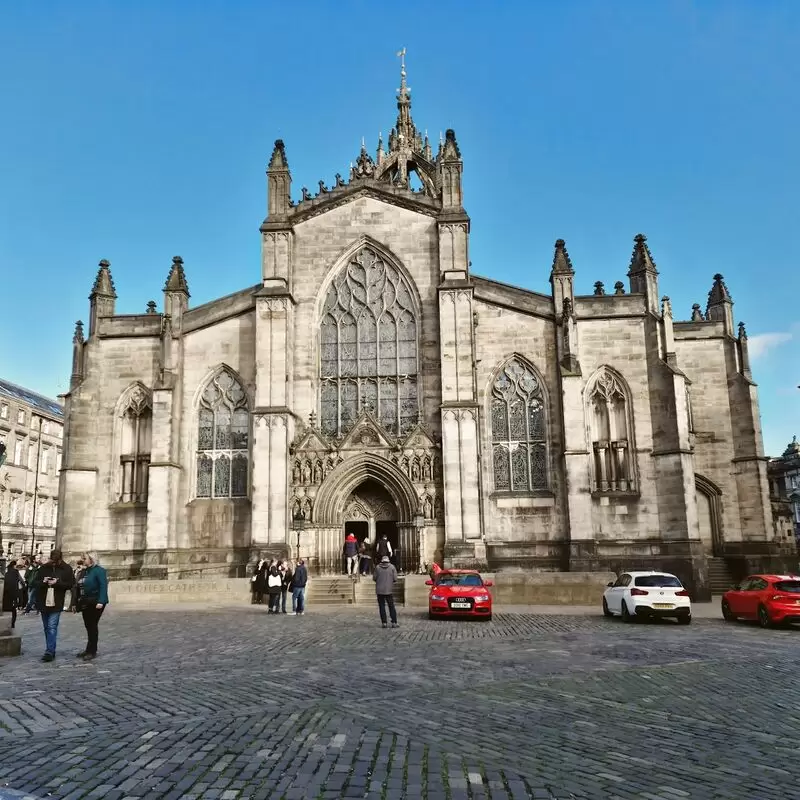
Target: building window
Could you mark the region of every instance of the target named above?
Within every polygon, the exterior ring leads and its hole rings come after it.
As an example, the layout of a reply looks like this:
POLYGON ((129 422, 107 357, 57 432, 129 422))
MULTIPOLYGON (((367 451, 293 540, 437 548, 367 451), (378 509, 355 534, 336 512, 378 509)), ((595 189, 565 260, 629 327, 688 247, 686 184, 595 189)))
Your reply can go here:
POLYGON ((36 454, 37 442, 30 442, 28 449, 28 460, 27 465, 29 470, 33 471, 36 467, 36 454))
POLYGON ((0 419, 7 420, 9 415, 9 407, 7 403, 2 403, 0 406, 0 419))
POLYGON ((323 432, 333 437, 341 437, 350 429, 361 411, 367 409, 373 412, 387 431, 397 435, 405 435, 418 421, 418 331, 416 305, 410 284, 397 268, 387 263, 372 249, 364 247, 336 276, 327 292, 322 313, 320 332, 320 377, 321 381, 320 422, 323 432))
POLYGON ((26 415, 24 409, 18 409, 17 416, 17 424, 21 425, 25 425, 26 415))
POLYGON ((18 525, 21 520, 21 514, 22 500, 20 494, 15 494, 11 496, 10 505, 10 523, 18 525))
POLYGON ((121 407, 120 454, 120 477, 118 501, 125 503, 146 503, 148 491, 148 478, 151 448, 152 422, 151 396, 147 389, 140 384, 136 384, 125 393, 121 407))
POLYGON ((57 476, 60 473, 62 464, 62 451, 57 449, 56 454, 56 472, 57 476))
POLYGON ((50 430, 50 424, 48 420, 42 420, 41 426, 41 430, 43 434, 49 434, 50 430))
POLYGON ((42 474, 48 474, 50 469, 50 448, 44 447, 42 450, 41 462, 40 469, 42 474))
POLYGON ((26 498, 24 505, 24 524, 27 526, 31 526, 33 523, 33 503, 32 498, 26 498))
POLYGON ((15 443, 14 458, 14 463, 18 466, 24 466, 24 455, 25 441, 17 435, 15 443))
POLYGON ((547 490, 549 484, 548 473, 547 431, 542 384, 532 370, 515 358, 505 365, 493 381, 491 392, 491 424, 494 488, 499 492, 547 490))
POLYGON ((45 527, 46 525, 47 501, 40 498, 39 499, 36 510, 36 527, 45 527))
POLYGON ((592 491, 607 492, 636 492, 635 453, 633 442, 632 410, 629 391, 620 375, 604 367, 591 383, 587 394, 592 448, 592 491))
POLYGON ((57 527, 58 521, 58 501, 53 499, 52 508, 52 527, 57 527))
POLYGON ((250 418, 246 392, 239 382, 227 371, 222 371, 208 383, 201 396, 198 417, 197 474, 196 497, 203 498, 247 497, 248 492, 249 462, 249 434, 250 418))

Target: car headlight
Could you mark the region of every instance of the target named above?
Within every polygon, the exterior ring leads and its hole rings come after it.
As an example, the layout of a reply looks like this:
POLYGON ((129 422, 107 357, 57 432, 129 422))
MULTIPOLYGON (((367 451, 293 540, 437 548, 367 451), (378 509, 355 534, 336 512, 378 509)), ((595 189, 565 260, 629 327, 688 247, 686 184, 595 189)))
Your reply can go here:
POLYGON ((443 601, 446 599, 444 595, 433 594, 430 599, 433 601, 443 601))
POLYGON ((477 595, 475 598, 476 602, 489 602, 490 598, 491 597, 487 594, 482 594, 484 595, 477 595))

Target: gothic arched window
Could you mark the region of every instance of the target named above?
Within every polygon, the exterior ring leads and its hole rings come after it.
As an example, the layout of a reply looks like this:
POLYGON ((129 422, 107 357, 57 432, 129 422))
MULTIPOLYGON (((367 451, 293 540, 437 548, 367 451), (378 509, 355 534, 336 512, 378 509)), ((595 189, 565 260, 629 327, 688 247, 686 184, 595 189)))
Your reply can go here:
POLYGON ((320 424, 323 431, 333 437, 343 436, 353 424, 362 409, 371 410, 387 430, 397 435, 407 433, 418 421, 418 384, 417 313, 411 286, 397 268, 385 261, 371 248, 363 247, 335 277, 325 296, 320 327, 320 375, 321 383, 320 424))
POLYGON ((632 410, 629 391, 622 377, 605 366, 590 383, 587 397, 592 449, 592 491, 636 492, 635 450, 633 442, 632 410))
POLYGON ((491 421, 494 486, 496 491, 532 491, 545 490, 549 487, 547 433, 543 389, 539 379, 532 370, 516 358, 505 365, 493 381, 491 392, 491 421))
POLYGON ((149 466, 150 460, 152 432, 152 400, 149 391, 142 385, 136 384, 123 395, 120 407, 121 415, 119 434, 119 462, 120 478, 118 484, 118 501, 125 503, 147 503, 149 466))
POLYGON ((201 395, 198 415, 197 468, 196 494, 198 498, 215 498, 246 497, 248 493, 250 418, 246 393, 240 383, 227 371, 223 371, 210 380, 201 395))

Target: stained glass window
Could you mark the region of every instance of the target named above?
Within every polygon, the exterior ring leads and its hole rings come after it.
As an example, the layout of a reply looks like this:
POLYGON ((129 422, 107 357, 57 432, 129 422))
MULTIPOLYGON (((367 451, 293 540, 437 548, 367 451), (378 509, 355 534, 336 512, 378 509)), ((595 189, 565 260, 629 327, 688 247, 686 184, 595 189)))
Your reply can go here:
POLYGON ((320 334, 320 424, 325 433, 334 437, 342 436, 349 430, 363 409, 371 410, 387 430, 396 435, 403 435, 417 423, 419 414, 418 353, 418 322, 412 290, 405 277, 392 265, 387 263, 371 248, 365 246, 335 278, 325 297, 320 334))
POLYGON ((492 387, 491 414, 494 487, 496 491, 527 491, 546 490, 549 486, 546 422, 544 412, 543 389, 539 380, 532 370, 515 358, 506 365, 495 379, 492 387))
POLYGON ((246 497, 248 493, 250 416, 245 391, 236 379, 224 370, 212 379, 202 393, 198 415, 197 475, 196 496, 202 498, 246 497))

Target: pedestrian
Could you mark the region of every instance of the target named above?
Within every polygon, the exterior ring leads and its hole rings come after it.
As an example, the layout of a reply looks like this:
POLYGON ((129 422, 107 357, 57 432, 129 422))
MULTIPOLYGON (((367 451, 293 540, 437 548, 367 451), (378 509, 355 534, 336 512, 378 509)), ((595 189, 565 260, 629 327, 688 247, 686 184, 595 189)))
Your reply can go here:
POLYGON ((34 562, 31 568, 26 572, 25 579, 28 591, 28 599, 23 613, 27 614, 34 610, 38 613, 38 609, 35 609, 37 591, 36 593, 35 582, 36 576, 42 565, 42 555, 37 553, 34 558, 34 562))
POLYGON ((278 565, 273 561, 270 566, 267 575, 267 586, 269 602, 269 614, 275 614, 279 613, 279 608, 282 580, 278 565))
POLYGON ((28 558, 23 556, 17 562, 16 568, 20 576, 22 583, 22 594, 20 606, 27 608, 29 600, 30 594, 28 587, 28 576, 30 573, 28 558))
POLYGON ((259 567, 255 583, 255 600, 256 604, 263 604, 265 596, 267 592, 267 574, 269 567, 269 563, 263 559, 259 563, 259 567))
POLYGON ((2 612, 11 612, 11 628, 14 629, 17 617, 17 608, 22 607, 24 582, 17 568, 17 561, 13 559, 8 563, 3 581, 2 602, 2 612))
POLYGON ((55 659, 58 628, 61 612, 63 611, 66 591, 71 589, 74 583, 74 575, 72 569, 63 561, 61 549, 54 549, 51 553, 49 561, 38 571, 35 584, 37 595, 37 605, 41 615, 46 643, 46 651, 41 660, 51 662, 55 659))
POLYGON ((388 555, 384 555, 373 573, 373 579, 376 584, 376 592, 382 627, 388 628, 386 608, 388 605, 392 628, 399 628, 393 594, 393 587, 398 577, 396 568, 391 563, 388 555))
POLYGON ((259 604, 263 596, 263 588, 259 598, 258 585, 259 577, 263 560, 259 560, 253 568, 251 580, 251 604, 259 604))
POLYGON ((304 559, 300 559, 296 568, 295 567, 292 583, 292 607, 294 615, 304 615, 305 603, 305 594, 308 578, 308 574, 304 559))
POLYGON ((70 605, 68 610, 75 613, 80 612, 80 599, 83 589, 83 585, 86 569, 84 557, 80 557, 77 561, 76 565, 74 569, 75 583, 71 593, 70 605))
POLYGON ((364 576, 368 576, 370 572, 371 557, 369 549, 369 540, 365 539, 360 545, 359 552, 360 559, 359 570, 360 575, 364 576))
POLYGON ((282 576, 281 595, 281 611, 283 614, 287 614, 287 596, 288 592, 291 587, 293 579, 293 571, 291 566, 291 562, 287 562, 284 568, 282 576))
POLYGON ((346 574, 353 576, 355 575, 358 563, 358 557, 359 545, 356 537, 352 532, 347 534, 344 544, 344 554, 346 562, 346 574))
POLYGON ((107 589, 108 585, 106 570, 100 565, 98 556, 96 552, 86 552, 80 562, 84 566, 82 578, 82 588, 77 601, 87 633, 87 644, 84 650, 77 655, 85 661, 91 661, 96 657, 99 637, 98 625, 104 610, 109 602, 107 589))
POLYGON ((388 539, 387 535, 383 534, 377 542, 375 548, 375 560, 378 565, 384 557, 388 557, 390 561, 393 554, 392 546, 388 539))

